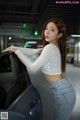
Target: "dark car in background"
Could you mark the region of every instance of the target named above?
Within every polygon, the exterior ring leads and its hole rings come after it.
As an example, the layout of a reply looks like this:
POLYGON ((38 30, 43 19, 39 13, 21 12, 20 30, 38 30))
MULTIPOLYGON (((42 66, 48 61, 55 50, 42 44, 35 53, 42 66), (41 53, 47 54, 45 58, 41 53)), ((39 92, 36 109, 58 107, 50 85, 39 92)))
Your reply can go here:
POLYGON ((73 65, 74 61, 74 54, 67 54, 66 59, 67 63, 72 63, 73 65))

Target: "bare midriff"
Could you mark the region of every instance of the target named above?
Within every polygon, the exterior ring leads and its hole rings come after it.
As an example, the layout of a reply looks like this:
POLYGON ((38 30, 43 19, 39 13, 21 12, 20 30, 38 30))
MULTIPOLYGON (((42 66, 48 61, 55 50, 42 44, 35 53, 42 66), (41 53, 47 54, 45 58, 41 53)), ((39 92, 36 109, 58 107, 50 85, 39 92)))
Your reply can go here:
POLYGON ((54 82, 52 81, 63 79, 63 75, 61 74, 56 75, 52 75, 44 74, 44 75, 46 79, 49 83, 54 82))

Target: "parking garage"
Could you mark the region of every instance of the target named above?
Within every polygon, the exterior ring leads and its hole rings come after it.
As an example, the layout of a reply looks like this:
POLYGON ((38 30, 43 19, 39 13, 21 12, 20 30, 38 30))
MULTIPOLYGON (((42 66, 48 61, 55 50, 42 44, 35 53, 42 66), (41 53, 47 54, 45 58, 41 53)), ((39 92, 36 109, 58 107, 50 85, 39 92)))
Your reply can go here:
MULTIPOLYGON (((28 73, 27 69, 25 67, 21 62, 14 54, 15 53, 3 53, 3 50, 12 45, 25 48, 43 48, 42 40, 41 37, 41 33, 42 27, 45 21, 51 18, 58 18, 63 19, 66 24, 67 29, 67 33, 66 52, 67 50, 66 59, 66 71, 64 75, 67 80, 69 79, 70 82, 74 87, 76 91, 76 103, 71 115, 70 120, 79 120, 80 118, 80 104, 79 106, 80 97, 79 93, 80 87, 79 85, 80 81, 80 15, 79 17, 80 11, 80 6, 79 1, 78 1, 73 4, 65 3, 63 4, 55 1, 51 0, 26 0, 22 1, 16 0, 0 0, 0 81, 1 91, 0 89, 1 96, 0 109, 3 111, 11 112, 9 114, 13 115, 11 116, 13 117, 8 120, 16 119, 14 120, 24 120, 28 118, 28 120, 43 120, 42 115, 42 110, 40 98, 40 94, 43 90, 37 91, 35 89, 40 89, 38 85, 37 83, 36 85, 36 80, 42 81, 46 88, 46 84, 44 80, 43 81, 44 77, 41 72, 38 73, 33 75, 32 73, 28 73), (31 109, 29 105, 31 105, 30 100, 26 105, 26 102, 30 96, 29 95, 29 94, 33 94, 34 101, 33 101, 31 109), (35 111, 33 110, 33 106, 35 106, 35 111), (29 92, 28 94, 28 91, 29 88, 31 88, 29 92), (23 111, 27 111, 27 115, 25 112, 23 111), (34 115, 35 113, 36 112, 36 115, 34 115), (22 111, 19 110, 22 109, 22 111), (24 97, 27 96, 26 98, 24 97), (18 117, 17 115, 18 112, 18 117), (32 116, 33 113, 33 118, 32 116)), ((47 113, 47 110, 44 115, 44 117, 47 113)), ((44 91, 43 96, 45 93, 44 91)), ((39 84, 40 86, 40 81, 39 84)))

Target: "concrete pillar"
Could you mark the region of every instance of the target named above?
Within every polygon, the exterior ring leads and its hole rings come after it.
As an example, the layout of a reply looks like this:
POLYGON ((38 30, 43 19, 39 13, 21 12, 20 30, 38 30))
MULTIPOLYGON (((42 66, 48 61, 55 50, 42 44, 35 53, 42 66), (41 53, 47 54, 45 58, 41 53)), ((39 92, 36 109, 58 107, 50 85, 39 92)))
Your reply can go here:
POLYGON ((80 65, 80 38, 75 38, 76 40, 75 39, 74 52, 74 66, 75 66, 79 67, 80 65))
POLYGON ((0 52, 4 51, 3 50, 3 45, 4 47, 3 40, 3 36, 0 36, 0 52))

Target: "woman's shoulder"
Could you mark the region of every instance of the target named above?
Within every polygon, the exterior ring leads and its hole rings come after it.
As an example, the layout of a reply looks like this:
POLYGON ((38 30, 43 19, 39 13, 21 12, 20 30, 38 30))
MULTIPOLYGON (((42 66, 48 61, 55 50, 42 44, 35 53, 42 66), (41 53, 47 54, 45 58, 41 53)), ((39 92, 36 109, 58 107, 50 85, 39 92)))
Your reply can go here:
POLYGON ((48 45, 44 46, 43 50, 52 50, 52 46, 50 44, 46 44, 48 45))
POLYGON ((47 44, 44 48, 51 48, 53 46, 51 44, 47 44))
POLYGON ((53 50, 57 48, 58 49, 54 44, 47 44, 44 48, 44 49, 48 49, 53 50))
POLYGON ((60 51, 60 50, 59 46, 54 44, 50 44, 50 47, 51 45, 53 49, 60 51))
POLYGON ((45 50, 50 52, 49 53, 49 54, 54 52, 55 53, 60 53, 60 51, 59 47, 55 45, 50 43, 51 44, 48 44, 45 46, 45 50))

